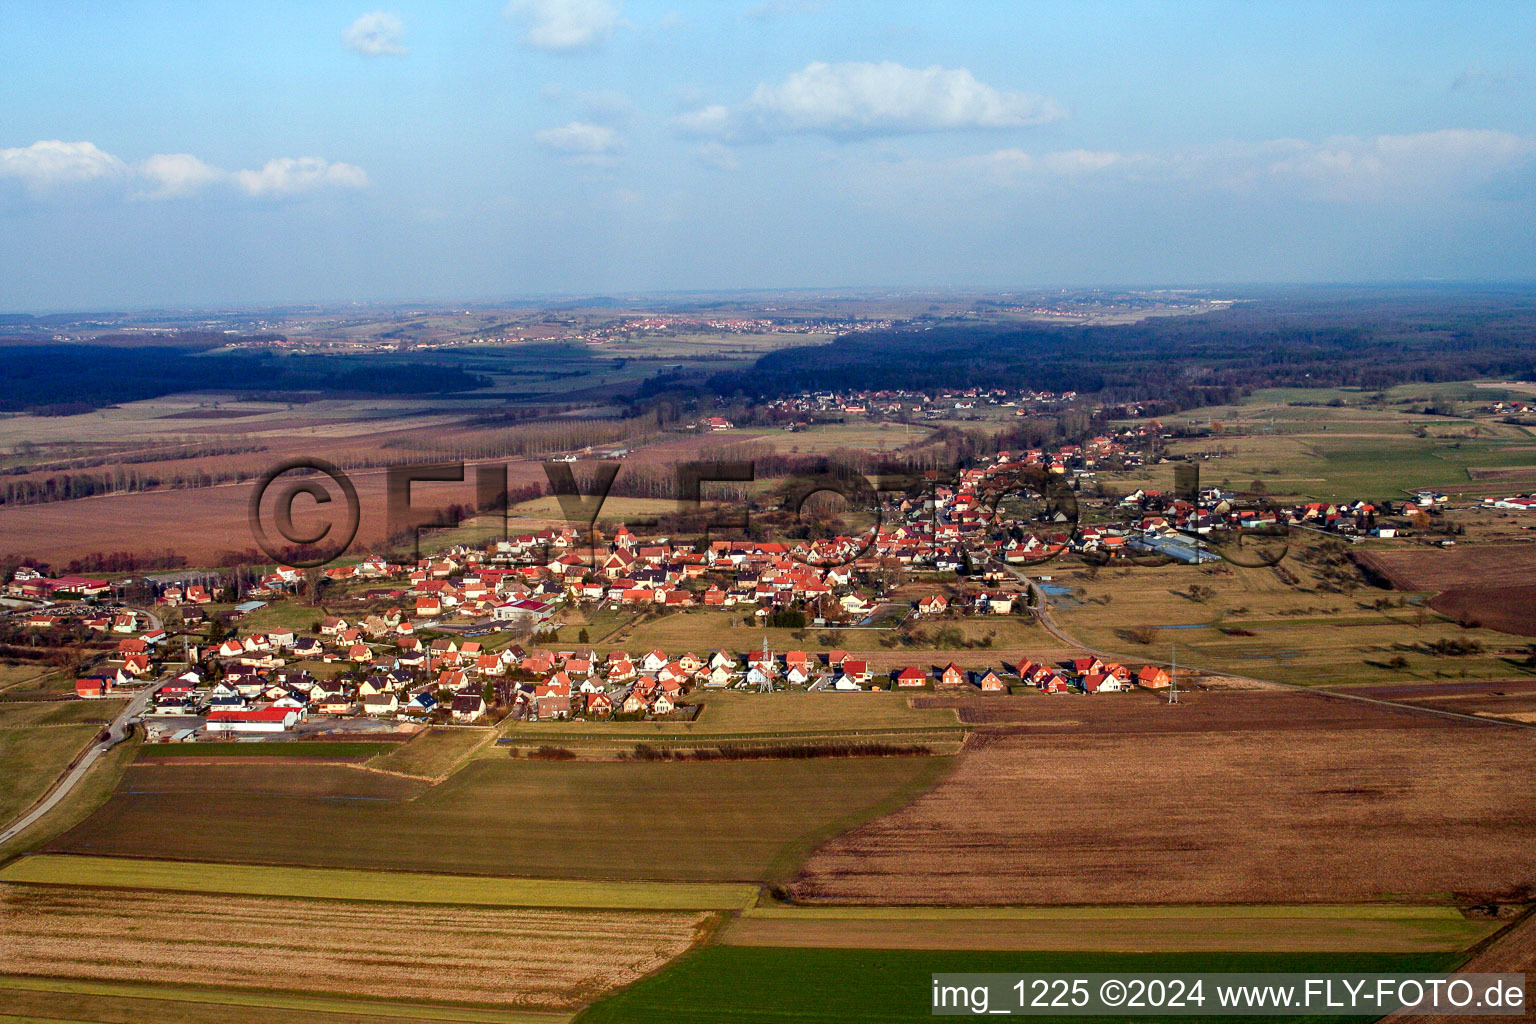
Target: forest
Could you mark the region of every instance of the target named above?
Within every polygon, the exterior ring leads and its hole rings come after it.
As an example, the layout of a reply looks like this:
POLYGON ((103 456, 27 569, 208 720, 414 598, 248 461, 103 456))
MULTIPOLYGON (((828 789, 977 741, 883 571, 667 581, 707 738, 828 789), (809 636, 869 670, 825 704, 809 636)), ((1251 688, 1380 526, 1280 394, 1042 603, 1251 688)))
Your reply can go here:
POLYGON ((1107 402, 1138 401, 1183 408, 1228 402, 1256 388, 1281 386, 1382 388, 1397 384, 1493 377, 1532 379, 1536 374, 1536 298, 1532 293, 1428 288, 1384 290, 1314 289, 1259 294, 1226 310, 1199 315, 1156 318, 1122 326, 1066 326, 948 320, 920 321, 885 331, 843 336, 831 344, 779 350, 762 357, 751 371, 714 375, 707 388, 718 395, 763 398, 808 391, 923 390, 1001 387, 1094 393, 1107 402))
POLYGON ((223 354, 201 351, 195 346, 86 344, 23 344, 0 346, 0 411, 53 415, 71 415, 114 404, 203 389, 270 392, 311 391, 389 396, 465 391, 489 385, 488 379, 459 368, 422 361, 358 356, 279 356, 268 352, 223 354))

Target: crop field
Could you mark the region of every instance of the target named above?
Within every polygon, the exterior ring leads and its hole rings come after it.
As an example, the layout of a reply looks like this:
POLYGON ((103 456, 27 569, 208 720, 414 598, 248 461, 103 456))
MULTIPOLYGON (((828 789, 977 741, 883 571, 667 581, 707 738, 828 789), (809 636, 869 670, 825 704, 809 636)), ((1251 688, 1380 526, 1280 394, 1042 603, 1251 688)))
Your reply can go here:
POLYGON ((146 744, 138 750, 138 760, 145 761, 195 759, 234 759, 279 757, 323 761, 356 761, 385 756, 399 748, 402 744, 322 740, 311 741, 209 742, 159 743, 146 744))
POLYGON ((1485 586, 1491 587, 1529 585, 1536 579, 1536 544, 1489 546, 1460 546, 1449 549, 1421 548, 1388 551, 1378 550, 1364 553, 1359 557, 1401 590, 1427 592, 1485 586))
MULTIPOLYGON (((1408 972, 1446 970, 1461 960, 1460 953, 1265 954, 1213 952, 1139 954, 1095 953, 1086 962, 1082 952, 1030 952, 919 950, 800 949, 778 947, 706 946, 690 953, 660 972, 590 1007, 577 1017, 579 1024, 821 1024, 833 1020, 859 1021, 863 1024, 916 1024, 931 1021, 931 974, 938 972, 1064 972, 1090 970, 1111 972, 1282 971, 1408 972)), ((1053 1016, 1052 1021, 1103 1021, 1110 1018, 1053 1016)), ((1164 1016, 1153 1019, 1169 1023, 1212 1019, 1164 1016)), ((1360 1019, 1313 1017, 1313 1022, 1360 1019)), ((1229 1022, 1248 1018, 1222 1017, 1229 1022)))
POLYGON ((1037 724, 1041 712, 1014 726, 975 736, 946 780, 907 806, 833 839, 812 856, 789 891, 800 900, 886 904, 990 904, 1429 901, 1445 899, 1526 900, 1536 891, 1536 857, 1528 840, 1536 820, 1536 795, 1525 781, 1536 768, 1536 744, 1527 730, 1496 724, 1479 725, 1293 692, 1201 692, 1170 708, 1082 698, 1070 712, 1079 724, 1064 729, 1037 724))
POLYGON ((1434 593, 1429 605, 1443 615, 1460 622, 1475 623, 1492 630, 1524 636, 1536 636, 1536 544, 1523 543, 1463 545, 1452 549, 1419 548, 1408 550, 1372 551, 1359 554, 1359 560, 1400 590, 1434 593))
POLYGON ((5 781, 0 787, 0 823, 8 823, 39 799, 101 730, 101 724, 117 713, 124 704, 120 701, 91 702, 0 703, 0 777, 5 781))
POLYGON ((1411 706, 1420 706, 1532 724, 1536 724, 1536 679, 1443 682, 1436 684, 1363 686, 1350 688, 1349 692, 1383 699, 1411 706))
POLYGON ((682 912, 611 912, 462 907, 437 909, 430 915, 403 915, 398 907, 341 901, 222 895, 218 898, 142 890, 125 900, 119 892, 86 888, 0 884, 0 927, 7 939, 0 951, 0 973, 174 984, 192 978, 207 985, 393 999, 418 997, 423 991, 422 971, 444 972, 453 979, 450 989, 456 1001, 565 1010, 653 971, 685 951, 697 938, 706 915, 682 912))
POLYGON ((1465 628, 1400 593, 1369 587, 1347 562, 1328 567, 1342 587, 1299 557, 1287 557, 1279 567, 1296 578, 1294 584, 1269 568, 1168 566, 1056 572, 1056 581, 1075 588, 1073 597, 1053 602, 1053 617, 1073 637, 1097 649, 1112 651, 1125 660, 1169 660, 1176 644, 1179 664, 1309 686, 1457 678, 1507 678, 1528 675, 1523 646, 1506 634, 1486 628, 1465 628), (1441 652, 1445 643, 1478 645, 1452 657, 1441 652))
POLYGON ((753 909, 728 924, 720 940, 728 945, 882 949, 945 949, 1046 951, 1064 949, 1088 949, 1117 952, 1155 952, 1160 950, 1274 952, 1424 952, 1464 950, 1494 932, 1502 923, 1488 918, 1470 918, 1449 907, 1340 907, 1232 906, 1134 908, 1102 907, 981 909, 833 907, 753 909))
POLYGON ((59 852, 271 864, 584 879, 756 880, 793 867, 812 844, 908 800, 950 766, 948 758, 868 758, 720 763, 554 763, 481 757, 438 786, 342 766, 291 764, 133 765, 105 806, 49 846, 59 852))
POLYGON ((749 884, 686 882, 632 882, 483 877, 456 875, 146 860, 128 858, 38 854, 15 860, 0 870, 0 882, 71 885, 401 903, 628 910, 727 910, 741 908, 756 897, 757 886, 749 884))
POLYGON ((492 740, 493 732, 487 729, 437 728, 424 731, 404 743, 386 748, 369 762, 370 767, 432 779, 444 776, 478 748, 492 740))
POLYGON ((61 1021, 106 1024, 267 1024, 278 1018, 285 1024, 401 1024, 402 1020, 448 1024, 563 1024, 571 1018, 569 1012, 478 1008, 427 1001, 418 996, 409 1001, 364 999, 356 997, 302 995, 248 989, 199 987, 192 984, 154 984, 0 975, 0 996, 6 1007, 0 1018, 6 1024, 42 1024, 61 1021))
POLYGON ((8 662, 0 662, 0 701, 8 701, 20 698, 33 699, 38 692, 56 688, 64 682, 62 674, 51 666, 22 662, 8 662))
MULTIPOLYGON (((1256 479, 1273 495, 1331 500, 1401 497, 1405 491, 1430 486, 1456 495, 1494 494, 1502 484, 1484 478, 1491 474, 1511 479, 1536 479, 1536 448, 1527 429, 1482 418, 1477 420, 1417 415, 1399 406, 1360 406, 1360 395, 1330 390, 1269 389, 1258 391, 1241 405, 1209 407, 1171 419, 1220 428, 1212 437, 1172 442, 1169 450, 1176 453, 1224 453, 1200 464, 1203 481, 1247 490, 1256 479), (1334 397, 1353 403, 1340 408, 1322 405, 1334 397)), ((1171 480, 1171 468, 1154 466, 1130 472, 1106 475, 1106 487, 1127 491, 1139 486, 1166 486, 1171 480)), ((1420 402, 1432 400, 1428 392, 1417 395, 1420 402)))

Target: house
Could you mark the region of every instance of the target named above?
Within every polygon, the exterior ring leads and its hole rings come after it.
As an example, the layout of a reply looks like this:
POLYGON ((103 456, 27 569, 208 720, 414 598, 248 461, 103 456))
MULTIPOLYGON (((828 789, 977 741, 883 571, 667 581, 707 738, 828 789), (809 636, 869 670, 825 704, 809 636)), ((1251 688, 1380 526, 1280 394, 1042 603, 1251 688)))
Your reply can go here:
POLYGON ((569 718, 571 711, 571 698, 568 692, 562 693, 551 691, 543 693, 536 698, 537 715, 540 720, 555 720, 569 718))
POLYGON ((896 673, 894 677, 894 683, 897 688, 914 688, 926 686, 929 680, 928 674, 919 668, 909 666, 896 673))
POLYGON ((399 710, 399 701, 393 690, 384 690, 386 691, 370 694, 365 694, 362 699, 362 706, 365 714, 380 715, 393 715, 399 710))
POLYGON ((951 662, 945 666, 940 675, 937 688, 945 690, 956 690, 968 688, 967 674, 954 663, 951 662))
POLYGON ((1152 689, 1168 688, 1171 683, 1171 677, 1166 669, 1149 664, 1144 666, 1136 675, 1136 684, 1142 687, 1152 689))
POLYGON ((98 698, 110 696, 115 683, 111 677, 101 676, 93 676, 76 679, 76 693, 79 698, 98 698))
POLYGON ((948 599, 942 594, 936 593, 918 601, 917 610, 920 615, 939 615, 944 613, 949 607, 948 599))
POLYGON ((585 712, 588 717, 610 717, 613 713, 613 701, 605 692, 594 692, 586 695, 585 700, 585 712))
POLYGON ((975 677, 975 682, 981 693, 1008 693, 1008 688, 1005 682, 993 670, 988 670, 975 677))
POLYGON ((1125 687, 1121 679, 1115 675, 1107 672, 1084 676, 1081 681, 1082 688, 1087 693, 1112 692, 1121 692, 1125 687))
POLYGON ((453 719, 458 722, 474 722, 486 712, 486 706, 483 697, 478 694, 460 694, 453 699, 451 706, 453 719))

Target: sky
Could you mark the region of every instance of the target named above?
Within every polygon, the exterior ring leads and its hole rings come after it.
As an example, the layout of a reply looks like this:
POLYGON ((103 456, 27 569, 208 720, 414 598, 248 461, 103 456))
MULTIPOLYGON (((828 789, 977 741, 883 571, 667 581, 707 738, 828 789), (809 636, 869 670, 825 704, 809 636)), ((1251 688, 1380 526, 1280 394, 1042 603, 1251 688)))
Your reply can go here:
POLYGON ((1331 281, 1520 280, 1536 279, 1536 4, 1517 2, 947 2, 820 0, 513 0, 509 3, 147 2, 0 0, 0 309, 11 311, 511 298, 748 289, 1125 287, 1331 281))

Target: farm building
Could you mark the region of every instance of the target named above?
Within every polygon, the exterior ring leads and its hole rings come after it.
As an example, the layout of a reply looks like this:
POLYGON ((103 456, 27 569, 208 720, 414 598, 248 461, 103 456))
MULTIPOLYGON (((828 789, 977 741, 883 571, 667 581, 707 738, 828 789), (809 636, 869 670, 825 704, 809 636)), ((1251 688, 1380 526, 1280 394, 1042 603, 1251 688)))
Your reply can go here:
POLYGON ((208 732, 276 733, 288 730, 303 717, 302 709, 295 707, 268 706, 259 708, 218 710, 210 712, 207 722, 208 732))

